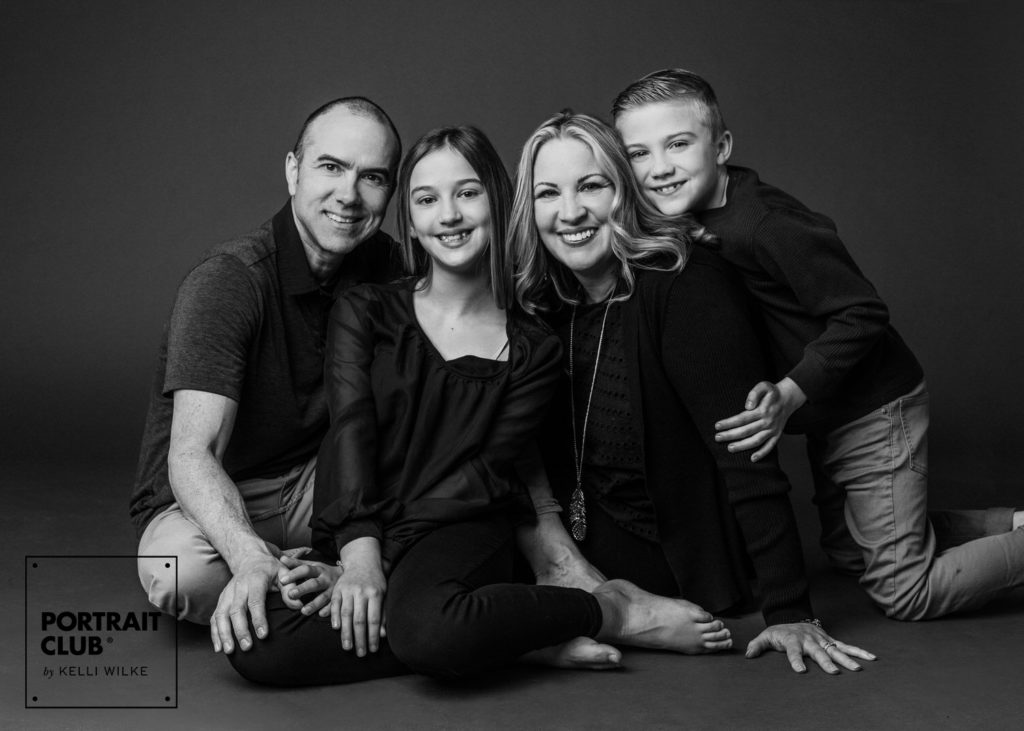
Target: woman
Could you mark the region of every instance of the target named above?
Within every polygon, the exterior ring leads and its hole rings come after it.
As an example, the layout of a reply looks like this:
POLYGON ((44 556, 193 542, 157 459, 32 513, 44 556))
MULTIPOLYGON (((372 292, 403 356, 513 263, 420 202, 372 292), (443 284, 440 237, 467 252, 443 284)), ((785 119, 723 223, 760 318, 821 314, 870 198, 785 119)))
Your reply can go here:
POLYGON ((333 310, 325 369, 332 425, 319 453, 314 502, 313 548, 338 565, 286 559, 291 570, 281 578, 281 599, 270 605, 271 633, 248 652, 232 654, 232 663, 246 678, 265 683, 295 685, 350 682, 409 672, 455 677, 506 664, 537 650, 550 662, 596 668, 617 666, 620 655, 606 640, 691 652, 728 645, 728 631, 707 613, 691 622, 688 603, 651 596, 625 581, 603 583, 592 594, 580 589, 510 583, 516 523, 533 519, 531 504, 514 473, 514 462, 541 421, 561 365, 559 340, 538 322, 510 308, 504 247, 511 187, 497 153, 483 134, 472 127, 443 128, 427 134, 407 153, 398 179, 399 223, 409 280, 393 285, 363 285, 347 292, 333 310))
POLYGON ((551 583, 592 587, 606 575, 629 579, 651 592, 685 596, 713 612, 735 607, 748 597, 746 563, 754 564, 768 628, 747 647, 751 658, 770 647, 787 652, 794 671, 806 670, 801 656, 808 655, 829 672, 860 667, 851 657, 873 659, 872 654, 829 638, 812 616, 797 529, 787 495, 789 486, 774 457, 754 464, 714 441, 715 421, 766 372, 741 294, 726 265, 706 248, 690 245, 709 237, 688 219, 676 225, 661 218, 638 193, 628 163, 613 130, 593 117, 563 113, 544 123, 525 143, 519 167, 510 234, 519 266, 515 296, 525 312, 545 310, 563 341, 569 379, 552 411, 552 437, 543 440, 551 482, 560 489, 577 550, 551 515, 540 516, 539 547, 529 555, 538 577, 555 577, 551 583))

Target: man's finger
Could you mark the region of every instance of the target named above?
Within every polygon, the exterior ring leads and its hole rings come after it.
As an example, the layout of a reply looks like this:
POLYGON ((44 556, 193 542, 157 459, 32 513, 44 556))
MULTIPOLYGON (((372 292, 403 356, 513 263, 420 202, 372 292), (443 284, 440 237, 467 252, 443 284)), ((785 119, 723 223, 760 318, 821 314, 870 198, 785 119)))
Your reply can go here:
POLYGON ((229 619, 226 613, 219 609, 214 615, 214 620, 224 654, 231 654, 234 649, 234 645, 231 621, 229 619))
POLYGON ((248 608, 252 623, 258 638, 263 639, 267 637, 269 633, 265 607, 266 595, 261 591, 256 590, 259 592, 250 594, 248 608))
POLYGON ((218 653, 221 652, 222 648, 220 637, 217 627, 216 614, 210 618, 210 634, 214 652, 218 653))
POLYGON ((248 615, 245 604, 232 608, 229 614, 231 628, 237 640, 238 647, 243 651, 250 649, 252 645, 252 639, 249 630, 248 615))

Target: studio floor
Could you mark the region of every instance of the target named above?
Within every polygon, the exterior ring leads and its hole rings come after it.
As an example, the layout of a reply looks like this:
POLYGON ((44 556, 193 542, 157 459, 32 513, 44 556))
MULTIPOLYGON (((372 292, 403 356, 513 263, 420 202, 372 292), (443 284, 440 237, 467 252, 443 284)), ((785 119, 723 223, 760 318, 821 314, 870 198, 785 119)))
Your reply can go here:
MULTIPOLYGON (((1019 590, 980 613, 921 623, 900 623, 885 619, 867 600, 853 580, 830 573, 813 549, 808 552, 815 608, 835 636, 874 651, 880 658, 860 672, 831 677, 813 667, 804 676, 791 673, 781 653, 746 661, 740 649, 716 656, 688 657, 652 652, 626 651, 623 670, 610 672, 557 671, 523 666, 455 686, 411 676, 348 686, 279 691, 250 685, 237 676, 224 659, 211 653, 206 629, 185 624, 179 627, 177 708, 158 709, 46 709, 25 707, 25 555, 113 555, 134 553, 135 542, 123 507, 133 472, 130 465, 23 467, 7 465, 2 475, 7 508, 0 517, 0 532, 15 549, 3 555, 3 591, 0 603, 6 621, 0 631, 0 729, 277 729, 300 728, 380 729, 389 728, 458 729, 1016 729, 1022 727, 1021 703, 1024 699, 1024 591, 1019 590)), ((729 620, 737 648, 742 648, 763 626, 758 614, 729 620)), ((132 581, 121 581, 111 604, 124 609, 145 610, 146 603, 132 581)), ((83 576, 80 585, 65 587, 70 595, 110 585, 98 576, 83 576)), ((794 497, 803 526, 808 519, 805 496, 798 490, 794 497)))

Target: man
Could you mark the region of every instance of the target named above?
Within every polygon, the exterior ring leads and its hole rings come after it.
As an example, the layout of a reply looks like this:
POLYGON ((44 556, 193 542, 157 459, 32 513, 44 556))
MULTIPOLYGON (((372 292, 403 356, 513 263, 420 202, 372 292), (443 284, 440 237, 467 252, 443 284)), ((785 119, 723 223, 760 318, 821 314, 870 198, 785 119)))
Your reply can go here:
POLYGON ((291 200, 273 219, 251 233, 212 248, 183 280, 163 339, 129 512, 140 536, 138 573, 151 602, 165 612, 194 622, 209 623, 215 649, 251 648, 249 617, 258 637, 266 637, 265 598, 281 568, 281 551, 310 545, 309 525, 316 454, 329 422, 322 376, 327 315, 338 294, 356 283, 389 279, 393 240, 378 231, 391 196, 402 147, 393 123, 376 104, 358 96, 331 101, 310 114, 284 166, 291 200), (165 556, 177 556, 177 582, 173 565, 165 556))

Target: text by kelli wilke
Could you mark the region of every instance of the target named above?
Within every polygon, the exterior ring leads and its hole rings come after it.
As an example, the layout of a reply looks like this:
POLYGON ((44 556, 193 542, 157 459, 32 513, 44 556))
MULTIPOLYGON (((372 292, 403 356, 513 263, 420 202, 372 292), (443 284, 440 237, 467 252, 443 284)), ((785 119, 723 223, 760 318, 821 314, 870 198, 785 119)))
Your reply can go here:
POLYGON ((61 665, 54 667, 45 665, 42 670, 43 677, 49 679, 55 677, 149 677, 149 669, 148 665, 61 665))

